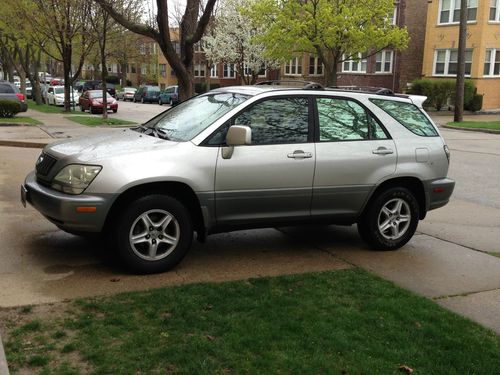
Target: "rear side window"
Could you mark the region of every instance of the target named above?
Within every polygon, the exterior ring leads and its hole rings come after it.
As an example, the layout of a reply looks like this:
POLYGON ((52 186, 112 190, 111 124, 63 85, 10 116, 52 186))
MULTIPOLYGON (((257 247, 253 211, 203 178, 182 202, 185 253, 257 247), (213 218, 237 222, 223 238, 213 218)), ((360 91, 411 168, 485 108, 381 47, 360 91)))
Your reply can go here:
POLYGON ((436 136, 438 135, 436 130, 432 124, 428 119, 421 111, 418 107, 411 103, 388 100, 380 99, 371 99, 369 100, 387 113, 406 128, 415 134, 421 136, 436 136))
POLYGON ((0 93, 15 93, 15 91, 10 85, 6 84, 0 84, 0 93))

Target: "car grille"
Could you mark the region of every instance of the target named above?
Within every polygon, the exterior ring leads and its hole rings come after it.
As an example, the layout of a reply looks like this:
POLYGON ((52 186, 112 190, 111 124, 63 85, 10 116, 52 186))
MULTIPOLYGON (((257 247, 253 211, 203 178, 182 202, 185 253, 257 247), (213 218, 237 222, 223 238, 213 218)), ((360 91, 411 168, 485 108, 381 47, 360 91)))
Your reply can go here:
POLYGON ((47 176, 54 165, 57 161, 58 160, 49 155, 45 153, 42 153, 37 161, 36 166, 36 170, 38 175, 45 176, 47 176))

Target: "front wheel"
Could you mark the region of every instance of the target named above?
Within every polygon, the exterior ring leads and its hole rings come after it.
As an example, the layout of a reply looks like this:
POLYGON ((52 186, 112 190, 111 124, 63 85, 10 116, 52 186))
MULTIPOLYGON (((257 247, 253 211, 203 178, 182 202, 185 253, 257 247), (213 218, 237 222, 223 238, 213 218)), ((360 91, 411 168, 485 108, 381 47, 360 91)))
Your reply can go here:
POLYGON ((186 254, 191 245, 193 233, 191 217, 185 206, 173 197, 162 195, 152 195, 140 198, 128 205, 115 230, 114 234, 118 249, 119 256, 130 269, 137 273, 146 274, 162 272, 172 268, 180 262, 186 254))
POLYGON ((373 249, 380 250, 395 250, 405 245, 411 238, 415 232, 419 221, 419 204, 411 191, 405 188, 391 188, 379 194, 371 203, 358 223, 358 230, 360 235, 373 249))

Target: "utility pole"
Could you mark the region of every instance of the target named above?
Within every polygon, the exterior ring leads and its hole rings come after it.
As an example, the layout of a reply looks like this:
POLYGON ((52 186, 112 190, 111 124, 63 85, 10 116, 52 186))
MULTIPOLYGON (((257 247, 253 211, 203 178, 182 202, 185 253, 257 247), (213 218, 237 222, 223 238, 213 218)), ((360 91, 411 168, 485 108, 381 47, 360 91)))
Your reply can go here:
POLYGON ((454 112, 454 122, 461 122, 463 119, 464 93, 465 67, 465 55, 467 31, 467 0, 461 0, 460 17, 459 35, 458 54, 458 61, 456 85, 456 90, 454 112))

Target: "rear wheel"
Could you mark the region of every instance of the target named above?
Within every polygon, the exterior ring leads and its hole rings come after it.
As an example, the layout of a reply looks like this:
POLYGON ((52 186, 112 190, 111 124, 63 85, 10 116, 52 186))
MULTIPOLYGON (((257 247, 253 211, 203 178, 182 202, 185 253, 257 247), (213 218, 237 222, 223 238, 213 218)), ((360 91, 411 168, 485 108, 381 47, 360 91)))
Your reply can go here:
POLYGON ((158 101, 159 105, 163 105, 162 99, 160 97, 158 101))
POLYGON ((170 98, 169 103, 170 106, 173 106, 173 100, 174 99, 170 98))
POLYGON ((141 103, 144 104, 145 104, 145 100, 143 96, 141 99, 141 103))
POLYGON ((128 205, 125 211, 121 216, 114 233, 119 255, 123 262, 133 271, 139 273, 153 273, 162 272, 172 268, 180 262, 186 254, 190 247, 193 233, 191 217, 185 206, 173 197, 162 195, 153 195, 140 198, 128 205))
POLYGON ((371 203, 361 219, 358 223, 358 230, 360 235, 373 249, 380 250, 394 250, 399 248, 406 244, 411 238, 415 232, 419 221, 419 206, 417 201, 411 191, 405 188, 390 188, 377 196, 371 203))

